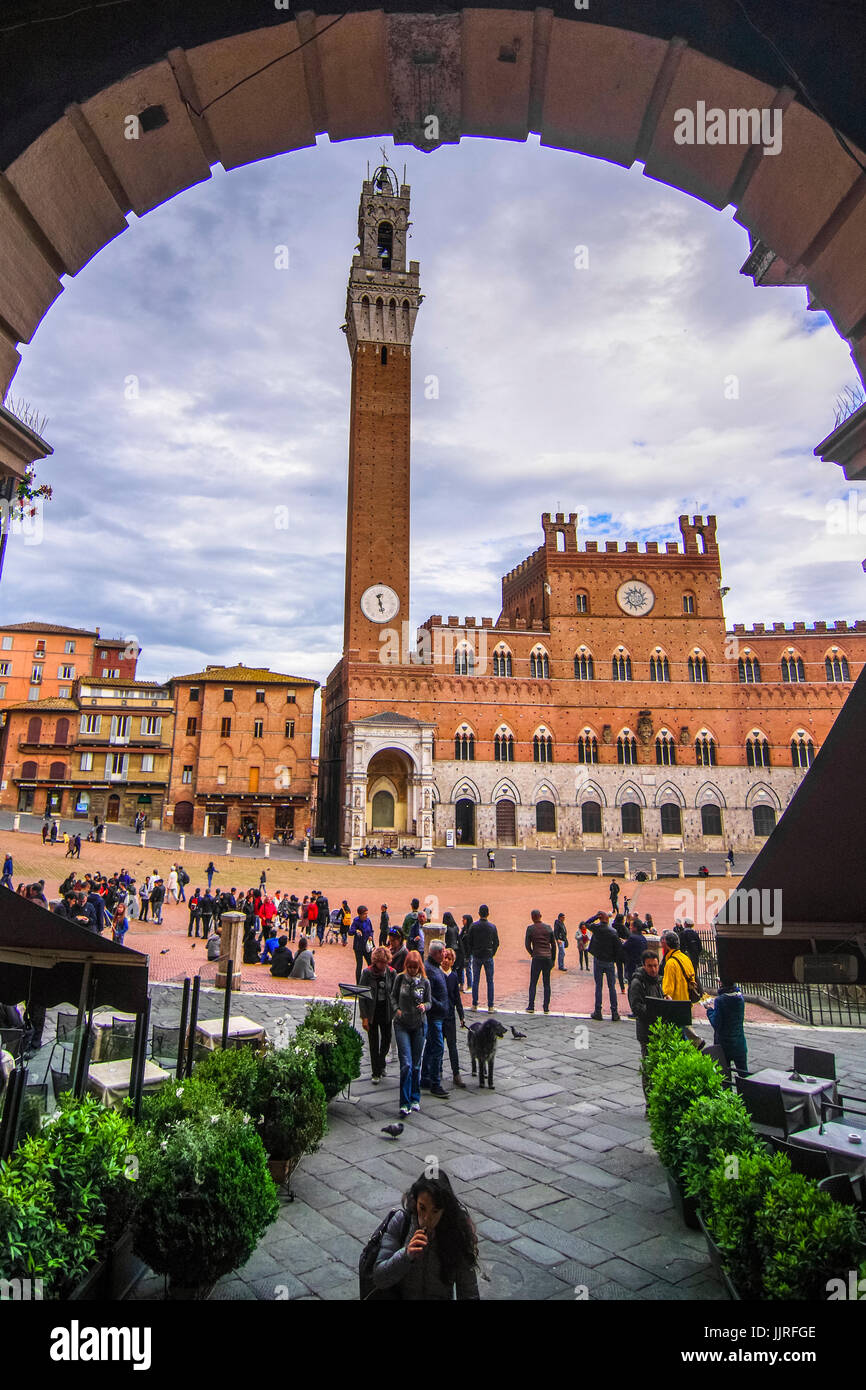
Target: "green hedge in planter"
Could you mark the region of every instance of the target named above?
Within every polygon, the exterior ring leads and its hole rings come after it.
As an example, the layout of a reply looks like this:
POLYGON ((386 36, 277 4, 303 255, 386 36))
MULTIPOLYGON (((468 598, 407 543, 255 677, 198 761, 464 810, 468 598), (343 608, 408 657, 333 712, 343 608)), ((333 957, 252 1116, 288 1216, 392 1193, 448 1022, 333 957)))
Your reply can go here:
POLYGON ((763 1209, 767 1189, 791 1176, 791 1164, 785 1155, 760 1150, 751 1155, 739 1155, 733 1172, 729 1163, 722 1161, 710 1171, 702 1198, 702 1210, 705 1222, 719 1249, 729 1276, 743 1299, 760 1299, 763 1295, 763 1256, 758 1247, 755 1235, 758 1213, 763 1209))
POLYGON ((763 1204, 756 1214, 755 1237, 761 1260, 762 1280, 762 1297, 768 1300, 827 1300, 827 1282, 833 1278, 846 1279, 848 1271, 855 1268, 862 1254, 863 1232, 856 1209, 834 1201, 814 1180, 792 1171, 765 1189, 763 1204))
POLYGON ((363 1039, 351 1023, 351 1012, 348 1006, 340 1001, 312 1003, 296 1033, 297 1043, 306 1037, 310 1038, 315 1048, 317 1073, 322 1084, 328 1101, 332 1099, 353 1080, 360 1076, 360 1063, 363 1050, 363 1039))
POLYGON ((672 1166, 682 1182, 686 1196, 699 1199, 703 1196, 710 1170, 726 1157, 754 1154, 762 1147, 752 1129, 750 1117, 739 1095, 723 1089, 719 1094, 699 1096, 691 1102, 675 1131, 672 1143, 673 1158, 672 1166))
POLYGON ((695 1050, 692 1044, 682 1038, 681 1030, 674 1025, 665 1023, 660 1019, 650 1026, 647 1053, 641 1060, 641 1070, 646 1083, 647 1095, 651 1091, 655 1070, 658 1064, 676 1054, 695 1050))
POLYGON ((276 1218, 279 1206, 262 1143, 248 1117, 220 1109, 211 1116, 193 1115, 159 1131, 139 1135, 139 1217, 135 1229, 135 1253, 158 1273, 167 1274, 175 1286, 211 1285, 233 1268, 246 1262, 268 1225, 276 1218))
POLYGON ((37 1136, 26 1139, 0 1168, 0 1278, 42 1278, 44 1297, 62 1297, 97 1264, 132 1217, 138 1193, 129 1162, 132 1145, 132 1126, 120 1112, 104 1109, 93 1096, 79 1101, 69 1095, 62 1097, 57 1111, 37 1136))
POLYGON ((259 1062, 253 1116, 257 1121, 257 1130, 270 1157, 277 1160, 287 1160, 294 1168, 306 1152, 314 1152, 319 1146, 327 1125, 327 1102, 324 1088, 317 1074, 317 1059, 313 1048, 297 1039, 294 1044, 285 1049, 264 1053, 259 1062))
POLYGON ((712 1059, 699 1052, 689 1043, 686 1051, 675 1050, 659 1058, 653 1069, 648 1106, 651 1139, 663 1165, 676 1173, 679 1154, 678 1127, 691 1103, 702 1097, 720 1095, 723 1089, 723 1073, 712 1059))

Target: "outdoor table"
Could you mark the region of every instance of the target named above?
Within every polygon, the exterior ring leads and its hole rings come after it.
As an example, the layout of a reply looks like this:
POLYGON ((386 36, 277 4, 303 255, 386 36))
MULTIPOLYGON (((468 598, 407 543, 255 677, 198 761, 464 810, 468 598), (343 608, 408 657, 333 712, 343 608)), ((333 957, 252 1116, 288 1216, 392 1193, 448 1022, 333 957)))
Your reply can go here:
POLYGON ((847 1173, 852 1177, 866 1174, 866 1119, 862 1115, 839 1121, 829 1121, 824 1124, 822 1134, 818 1126, 789 1135, 789 1143, 803 1147, 826 1152, 832 1173, 847 1173), (858 1144, 850 1141, 849 1135, 857 1133, 862 1141, 858 1144))
POLYGON ((95 1012, 92 1019, 93 1035, 93 1046, 91 1056, 92 1061, 99 1062, 105 1045, 110 1036, 115 1017, 135 1025, 135 1018, 115 1014, 109 1010, 95 1012))
MULTIPOLYGON (((228 1039, 247 1041, 265 1041, 265 1028, 243 1016, 231 1015, 229 1019, 228 1039)), ((223 1026, 223 1018, 215 1018, 197 1022, 195 1041, 206 1048, 214 1051, 222 1046, 223 1026)))
POLYGON ((749 1075, 749 1082, 780 1088, 784 1098, 785 1108, 794 1123, 794 1128, 805 1129, 820 1122, 821 1116, 820 1096, 825 1095, 828 1101, 838 1103, 838 1093, 836 1080, 804 1076, 802 1081, 792 1081, 790 1073, 779 1069, 768 1068, 749 1075))
MULTIPOLYGON (((91 1065, 88 1071, 88 1090, 98 1095, 105 1106, 114 1106, 129 1094, 132 1060, 127 1058, 119 1061, 91 1065)), ((148 1060, 145 1065, 143 1084, 143 1090, 154 1089, 170 1078, 171 1073, 162 1069, 148 1060)))

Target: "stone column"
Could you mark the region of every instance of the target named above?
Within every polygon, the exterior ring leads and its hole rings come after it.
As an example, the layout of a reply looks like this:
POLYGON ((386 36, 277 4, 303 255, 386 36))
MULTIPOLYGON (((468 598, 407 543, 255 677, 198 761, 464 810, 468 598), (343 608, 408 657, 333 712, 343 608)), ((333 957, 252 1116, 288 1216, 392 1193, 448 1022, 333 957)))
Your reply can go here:
POLYGON ((243 950, 242 943, 242 932, 245 918, 243 913, 229 912, 223 914, 220 923, 220 953, 215 982, 216 987, 224 989, 226 985, 228 962, 233 960, 232 989, 240 989, 242 982, 241 970, 243 950))

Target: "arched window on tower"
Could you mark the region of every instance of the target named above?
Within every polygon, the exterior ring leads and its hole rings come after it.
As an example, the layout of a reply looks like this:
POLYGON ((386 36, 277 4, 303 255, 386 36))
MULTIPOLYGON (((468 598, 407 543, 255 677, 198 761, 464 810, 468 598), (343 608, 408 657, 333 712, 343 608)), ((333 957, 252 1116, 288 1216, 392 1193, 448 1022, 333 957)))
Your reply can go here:
POLYGON ((617 760, 619 764, 632 765, 637 764, 637 751, 636 740, 629 729, 624 729, 617 739, 617 760))
POLYGON ((513 673, 512 653, 505 647, 498 647, 494 653, 493 658, 493 675, 503 677, 511 677, 513 673))
POLYGON ((514 762, 514 738, 509 730, 503 728, 494 736, 494 760, 500 762, 514 762))
POLYGON ((576 612, 584 614, 588 612, 588 594, 584 591, 579 591, 576 596, 576 612))
POLYGON ((668 658, 662 654, 657 653, 650 656, 650 680, 653 682, 670 682, 670 672, 668 658))
POLYGON ((585 764, 598 764, 598 741, 589 729, 585 729, 578 739, 578 763, 585 764))
POLYGON ((469 644, 463 643, 456 650, 454 656, 454 673, 460 675, 475 675, 475 656, 469 644))
POLYGON ((475 743, 474 734, 464 724, 455 736, 455 760, 462 761, 474 761, 475 755, 475 743))
POLYGON ((689 655, 688 662, 688 666, 689 680, 693 683, 708 683, 708 665, 705 657, 699 654, 689 655))
POLYGON ((805 671, 802 657, 791 655, 787 655, 782 657, 781 666, 782 680, 786 683, 794 683, 805 682, 805 671))
POLYGON ((581 648, 574 658, 574 676, 576 680, 594 680, 594 661, 592 655, 585 648, 581 648))
POLYGON ((705 730, 701 730, 695 740, 696 765, 701 766, 716 766, 716 745, 714 737, 705 730))
POLYGON ((846 682, 850 680, 849 667, 846 657, 834 650, 834 652, 825 658, 825 664, 826 678, 828 682, 846 682))
POLYGON ((759 661, 749 653, 738 659, 738 675, 740 683, 760 683, 761 679, 761 674, 759 661))
POLYGON ((377 236, 377 254, 381 262, 382 270, 391 270, 393 250, 393 227, 390 222, 384 221, 379 224, 377 236))
POLYGON ((798 730, 791 741, 792 764, 794 768, 807 768, 811 766, 815 756, 815 751, 812 739, 802 730, 798 730))
POLYGON ((612 679, 615 681, 632 681, 632 669, 630 657, 621 650, 612 657, 612 679))
POLYGON ((746 747, 747 767, 771 767, 771 762, 770 746, 768 741, 759 730, 752 730, 746 741, 746 747))
POLYGON ((552 763, 554 759, 552 738, 543 727, 533 736, 533 761, 540 763, 552 763))
POLYGON ((386 345, 381 348, 381 365, 387 365, 388 359, 388 350, 386 345))
POLYGON ((659 731, 656 741, 656 761, 657 765, 672 766, 676 764, 676 743, 672 736, 667 730, 663 729, 659 731))
POLYGON ((548 679, 550 674, 548 653, 543 648, 538 648, 533 650, 530 656, 530 674, 532 678, 543 679, 548 679))

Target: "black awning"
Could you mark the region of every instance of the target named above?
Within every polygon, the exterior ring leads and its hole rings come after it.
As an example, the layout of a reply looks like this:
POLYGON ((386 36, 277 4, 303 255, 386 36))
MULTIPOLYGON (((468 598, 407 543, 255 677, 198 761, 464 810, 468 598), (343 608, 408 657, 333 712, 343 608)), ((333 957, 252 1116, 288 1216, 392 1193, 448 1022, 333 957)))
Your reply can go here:
POLYGON ((814 762, 760 853, 738 885, 736 901, 723 906, 716 919, 720 970, 740 980, 790 981, 793 957, 811 952, 813 940, 818 953, 844 949, 860 957, 859 982, 866 983, 866 956, 855 940, 866 933, 866 817, 862 803, 866 786, 866 667, 854 685, 814 762))
POLYGON ((95 1003, 133 1012, 143 1009, 147 994, 148 957, 90 931, 5 888, 0 888, 0 1000, 11 1004, 23 1000, 51 1007, 64 1002, 78 1002, 84 965, 90 964, 95 985, 95 1003))

